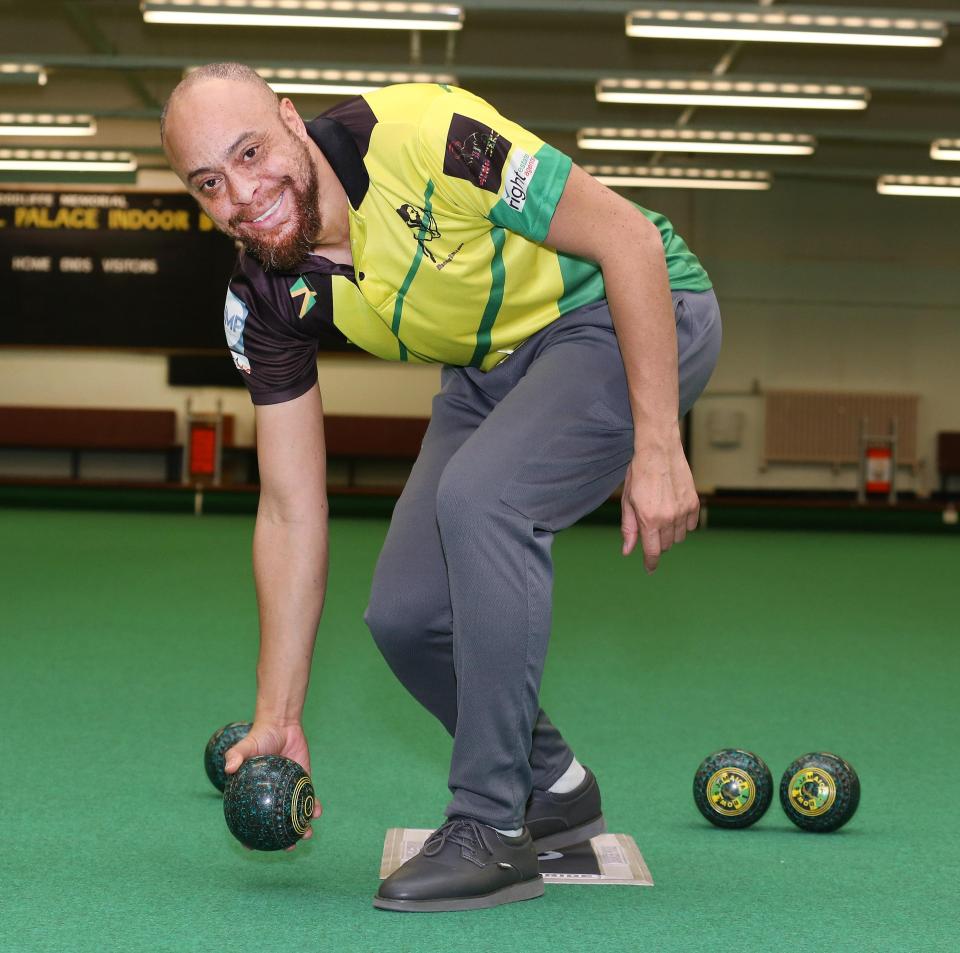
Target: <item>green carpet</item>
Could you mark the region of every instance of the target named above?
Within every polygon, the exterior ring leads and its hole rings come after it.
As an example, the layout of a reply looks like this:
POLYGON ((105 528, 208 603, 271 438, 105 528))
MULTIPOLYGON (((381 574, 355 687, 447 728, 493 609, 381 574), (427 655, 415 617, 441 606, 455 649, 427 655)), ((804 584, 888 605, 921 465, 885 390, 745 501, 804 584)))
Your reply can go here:
POLYGON ((960 946, 956 901, 960 859, 956 793, 960 788, 960 631, 956 602, 959 556, 956 541, 945 537, 707 530, 668 554, 656 576, 646 578, 637 559, 620 559, 616 527, 582 526, 558 537, 555 633, 542 694, 545 707, 601 781, 610 828, 634 835, 657 883, 653 888, 548 885, 544 899, 483 912, 432 915, 391 914, 371 909, 384 832, 390 826, 430 827, 442 820, 449 740, 397 685, 369 639, 361 615, 385 521, 333 521, 330 584, 305 721, 312 748, 315 781, 325 812, 312 841, 282 855, 247 853, 226 831, 219 797, 202 772, 202 748, 213 729, 252 714, 257 631, 250 563, 251 517, 0 510, 3 619, 0 635, 0 794, 4 835, 0 858, 0 949, 14 953, 156 953, 160 951, 484 951, 705 950, 956 951, 960 946), (809 750, 834 750, 855 764, 864 786, 861 807, 849 826, 830 836, 801 833, 786 820, 776 800, 765 818, 745 832, 713 829, 696 813, 691 796, 692 775, 703 756, 725 745, 751 748, 767 760, 777 782, 790 759, 809 750))

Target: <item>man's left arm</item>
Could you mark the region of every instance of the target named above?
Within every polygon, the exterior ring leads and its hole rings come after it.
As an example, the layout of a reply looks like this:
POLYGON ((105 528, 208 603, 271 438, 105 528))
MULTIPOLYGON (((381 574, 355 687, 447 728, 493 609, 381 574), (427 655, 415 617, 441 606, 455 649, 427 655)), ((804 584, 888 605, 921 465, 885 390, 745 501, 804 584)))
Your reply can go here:
POLYGON ((559 251, 597 262, 602 270, 606 292, 625 367, 634 422, 634 455, 626 475, 622 503, 623 554, 631 553, 639 536, 648 573, 657 567, 660 554, 684 539, 687 531, 697 528, 700 505, 692 475, 683 451, 678 418, 679 399, 677 342, 674 313, 662 240, 658 228, 633 205, 573 165, 544 242, 559 251))

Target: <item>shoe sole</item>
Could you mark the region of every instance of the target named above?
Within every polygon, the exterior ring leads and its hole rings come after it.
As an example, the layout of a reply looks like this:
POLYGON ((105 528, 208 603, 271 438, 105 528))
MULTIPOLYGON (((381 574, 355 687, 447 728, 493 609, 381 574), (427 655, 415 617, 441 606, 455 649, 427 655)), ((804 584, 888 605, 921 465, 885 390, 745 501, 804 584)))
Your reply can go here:
POLYGON ((601 815, 593 820, 579 826, 552 834, 533 841, 533 846, 539 853, 571 846, 586 841, 595 836, 606 832, 607 828, 605 818, 601 815))
POLYGON ((373 907, 380 909, 409 912, 449 912, 488 908, 507 903, 538 898, 544 894, 543 876, 538 875, 536 878, 506 887, 489 894, 471 897, 428 900, 404 900, 383 898, 376 894, 373 900, 373 907))

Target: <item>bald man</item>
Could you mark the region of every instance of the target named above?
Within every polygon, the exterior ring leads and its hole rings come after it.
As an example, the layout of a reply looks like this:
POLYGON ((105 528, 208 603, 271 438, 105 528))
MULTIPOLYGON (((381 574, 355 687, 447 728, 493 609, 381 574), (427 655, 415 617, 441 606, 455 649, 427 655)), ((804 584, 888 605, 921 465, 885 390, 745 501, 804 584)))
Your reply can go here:
POLYGON ((250 735, 227 754, 228 773, 254 754, 278 753, 311 768, 301 717, 327 579, 327 512, 322 408, 316 368, 317 345, 326 338, 347 339, 384 360, 442 363, 441 385, 423 447, 395 511, 375 573, 365 621, 396 676, 453 737, 447 818, 416 855, 380 885, 373 905, 390 910, 466 910, 541 896, 537 851, 562 848, 605 830, 598 785, 538 705, 551 623, 553 535, 602 504, 622 481, 622 553, 628 555, 640 541, 647 572, 698 523, 698 498, 681 443, 679 421, 707 383, 721 345, 719 312, 709 277, 666 218, 617 197, 559 152, 470 93, 446 85, 414 84, 389 87, 342 102, 308 124, 246 66, 214 63, 187 76, 163 109, 162 138, 171 165, 216 226, 243 245, 228 288, 224 319, 228 346, 254 401, 262 488, 253 545, 261 634, 255 719, 250 735))

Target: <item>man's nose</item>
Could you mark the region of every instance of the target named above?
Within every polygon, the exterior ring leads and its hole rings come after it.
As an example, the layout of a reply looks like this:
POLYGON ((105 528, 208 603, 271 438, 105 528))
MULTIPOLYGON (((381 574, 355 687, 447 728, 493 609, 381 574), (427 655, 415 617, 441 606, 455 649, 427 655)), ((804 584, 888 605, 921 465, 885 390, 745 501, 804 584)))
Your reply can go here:
POLYGON ((259 185, 258 177, 240 172, 230 176, 228 180, 228 194, 234 205, 249 205, 253 200, 259 185))

